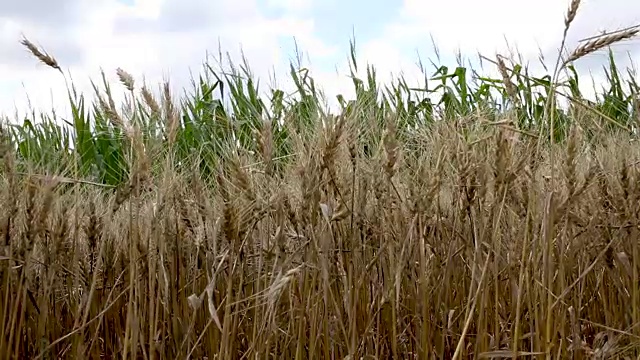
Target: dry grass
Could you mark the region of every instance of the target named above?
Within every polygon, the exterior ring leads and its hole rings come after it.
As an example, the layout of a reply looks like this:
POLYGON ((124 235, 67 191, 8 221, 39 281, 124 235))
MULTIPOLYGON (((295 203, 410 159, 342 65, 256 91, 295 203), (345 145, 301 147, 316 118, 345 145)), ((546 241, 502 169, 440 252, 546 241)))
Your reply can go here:
MULTIPOLYGON (((98 108, 114 127, 124 131, 131 150, 127 159, 131 174, 129 182, 112 192, 83 181, 61 181, 60 177, 24 176, 16 170, 15 154, 3 144, 0 222, 0 353, 3 358, 63 359, 68 358, 216 359, 271 358, 316 359, 608 358, 637 358, 640 353, 639 230, 640 152, 628 135, 604 133, 595 141, 586 141, 580 127, 571 124, 566 143, 543 144, 542 138, 515 128, 508 117, 490 123, 480 112, 401 135, 393 119, 385 117, 380 145, 370 154, 362 154, 356 118, 370 109, 355 109, 298 133, 291 129, 294 158, 275 172, 275 139, 272 120, 264 120, 254 132, 258 151, 229 150, 230 157, 220 165, 212 188, 196 169, 177 171, 167 150, 165 169, 151 169, 156 150, 144 147, 141 129, 118 111, 108 90, 104 96, 96 91, 98 108)), ((164 122, 164 142, 170 150, 177 142, 180 114, 166 83, 159 102, 144 85, 140 93, 152 116, 164 122)), ((638 33, 634 29, 587 42, 574 50, 560 66, 638 33)), ((519 99, 505 63, 498 55, 497 64, 509 97, 519 99)), ((56 60, 25 39, 22 44, 42 62, 61 71, 56 60)), ((573 0, 565 18, 565 38, 581 2, 573 0)), ((134 77, 119 68, 117 76, 130 93, 134 92, 134 77)))
POLYGON ((116 198, 85 186, 80 194, 60 192, 55 183, 4 178, 2 187, 3 211, 0 309, 3 315, 0 351, 5 357, 88 358, 106 357, 161 358, 263 358, 275 356, 279 358, 451 358, 456 350, 459 358, 540 353, 553 358, 636 355, 638 351, 638 229, 638 188, 640 152, 623 139, 607 139, 589 148, 575 131, 565 148, 552 149, 563 162, 557 170, 564 175, 554 185, 545 178, 550 169, 549 154, 530 156, 535 143, 525 138, 516 146, 508 140, 509 131, 497 126, 473 134, 483 141, 463 141, 453 127, 444 124, 431 135, 419 135, 423 149, 414 157, 404 157, 389 128, 381 156, 365 159, 354 152, 344 119, 327 128, 318 148, 299 149, 299 158, 282 180, 241 163, 260 163, 264 154, 230 164, 219 176, 219 191, 208 195, 196 177, 166 172, 151 193, 134 192, 111 213, 116 198))

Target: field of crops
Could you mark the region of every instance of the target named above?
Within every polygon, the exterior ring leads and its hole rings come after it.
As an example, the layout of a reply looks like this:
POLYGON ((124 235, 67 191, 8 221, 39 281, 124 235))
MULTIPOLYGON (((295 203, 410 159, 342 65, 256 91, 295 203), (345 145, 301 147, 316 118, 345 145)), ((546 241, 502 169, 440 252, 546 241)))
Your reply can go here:
MULTIPOLYGON (((366 68, 367 79, 356 78, 357 56, 352 48, 355 99, 340 99, 340 114, 325 113, 311 74, 292 66, 290 74, 298 90, 292 98, 276 88, 263 100, 245 65, 226 75, 207 67, 184 98, 172 95, 167 84, 158 96, 119 68, 120 85, 104 82, 91 94, 78 94, 69 80, 70 120, 46 113, 2 123, 0 182, 0 357, 4 359, 126 358, 155 359, 290 359, 637 358, 640 353, 640 149, 636 136, 640 122, 639 88, 632 73, 618 68, 611 55, 605 87, 593 102, 582 97, 573 64, 585 56, 636 36, 638 27, 587 40, 565 54, 546 77, 532 77, 523 66, 501 57, 491 58, 502 77, 490 79, 463 67, 440 66, 424 89, 410 89, 402 78, 384 87, 377 82, 374 68, 366 68), (128 94, 121 107, 112 98, 115 90, 128 94)), ((24 38, 23 45, 42 63, 66 76, 57 60, 24 38)), ((581 2, 573 0, 565 17, 568 31, 581 2)))

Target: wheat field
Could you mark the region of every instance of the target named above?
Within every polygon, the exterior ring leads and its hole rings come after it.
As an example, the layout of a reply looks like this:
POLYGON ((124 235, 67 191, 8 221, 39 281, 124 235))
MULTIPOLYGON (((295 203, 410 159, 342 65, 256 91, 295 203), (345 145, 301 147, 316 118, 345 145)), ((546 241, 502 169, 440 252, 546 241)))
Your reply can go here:
MULTIPOLYGON (((409 91, 402 79, 384 90, 377 87, 374 70, 367 69, 367 79, 354 81, 356 100, 342 100, 341 114, 324 113, 311 78, 292 68, 291 75, 299 90, 293 101, 274 88, 269 106, 258 97, 254 82, 203 75, 195 81, 192 94, 176 100, 165 83, 159 96, 138 83, 123 69, 116 70, 128 101, 119 109, 106 82, 89 106, 70 84, 68 96, 74 117, 64 127, 55 114, 37 114, 18 125, 2 124, 0 196, 0 356, 4 359, 454 359, 509 358, 634 359, 640 357, 640 167, 640 149, 636 135, 640 119, 640 104, 634 79, 627 90, 612 56, 607 86, 595 102, 580 97, 573 62, 638 34, 637 27, 591 39, 562 56, 550 78, 529 76, 523 67, 498 56, 494 62, 503 78, 469 85, 464 68, 455 68, 442 101, 436 104, 409 91), (231 111, 214 96, 221 82, 232 89, 231 111), (557 104, 559 98, 569 100, 566 108, 557 104), (562 71, 570 74, 568 80, 559 81, 562 71)), ((38 60, 65 75, 56 59, 24 38, 22 43, 38 60)), ((572 0, 565 16, 566 35, 581 3, 572 0)))

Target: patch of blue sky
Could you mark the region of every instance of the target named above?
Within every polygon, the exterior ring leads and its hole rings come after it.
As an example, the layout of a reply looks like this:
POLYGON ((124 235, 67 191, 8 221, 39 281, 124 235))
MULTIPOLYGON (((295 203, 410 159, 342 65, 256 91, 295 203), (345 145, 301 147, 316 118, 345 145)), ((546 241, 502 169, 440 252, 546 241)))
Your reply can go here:
POLYGON ((360 44, 382 35, 386 24, 393 20, 401 5, 400 1, 378 0, 328 0, 326 1, 318 1, 315 5, 311 15, 315 23, 318 35, 327 43, 338 45, 347 52, 349 48, 349 41, 353 38, 360 44))
MULTIPOLYGON (((349 56, 350 41, 355 40, 357 46, 377 37, 383 34, 385 25, 392 19, 399 10, 402 3, 398 1, 378 0, 327 0, 323 1, 313 1, 301 17, 314 21, 314 34, 321 42, 337 49, 336 55, 332 58, 324 58, 321 63, 312 60, 314 66, 334 66, 336 62, 340 62, 349 56)), ((286 15, 287 8, 269 6, 268 0, 262 0, 258 2, 262 13, 269 17, 276 18, 286 15)), ((296 61, 296 44, 294 39, 281 39, 280 44, 284 53, 290 56, 291 60, 296 61)), ((309 50, 298 43, 300 52, 304 53, 309 50)), ((307 62, 305 57, 303 63, 307 62)))

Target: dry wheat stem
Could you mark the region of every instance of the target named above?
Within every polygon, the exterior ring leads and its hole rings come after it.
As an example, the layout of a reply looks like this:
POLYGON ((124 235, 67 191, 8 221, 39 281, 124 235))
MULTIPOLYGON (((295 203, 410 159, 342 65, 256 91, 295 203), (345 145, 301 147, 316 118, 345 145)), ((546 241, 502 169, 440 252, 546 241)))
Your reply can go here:
POLYGON ((52 68, 56 69, 62 73, 62 71, 58 63, 54 57, 50 55, 43 51, 41 51, 31 42, 28 39, 24 38, 20 43, 25 46, 31 53, 43 63, 52 68))
POLYGON ((572 0, 571 2, 565 18, 565 31, 568 29, 575 18, 577 14, 578 9, 580 5, 580 0, 572 0))
POLYGON ((640 32, 640 28, 632 28, 620 32, 600 37, 589 41, 584 44, 577 47, 563 63, 561 67, 563 67, 572 62, 606 47, 619 42, 625 40, 635 37, 640 32))
POLYGON ((134 92, 134 86, 135 82, 133 78, 129 73, 124 70, 120 68, 117 68, 116 72, 121 82, 130 92, 134 92))

